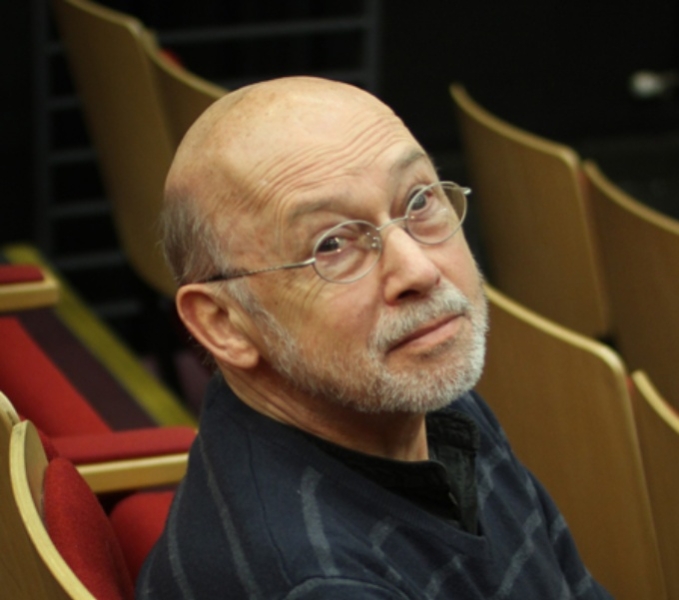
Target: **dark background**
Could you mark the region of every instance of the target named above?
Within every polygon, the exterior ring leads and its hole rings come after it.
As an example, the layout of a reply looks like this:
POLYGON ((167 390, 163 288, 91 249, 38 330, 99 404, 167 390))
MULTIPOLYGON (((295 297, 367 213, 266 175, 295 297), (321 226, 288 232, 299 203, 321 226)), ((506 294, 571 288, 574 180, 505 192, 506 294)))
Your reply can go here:
MULTIPOLYGON (((638 69, 666 70, 679 66, 678 2, 670 0, 651 0, 617 3, 577 0, 566 2, 523 0, 502 3, 478 2, 447 2, 443 0, 385 0, 382 6, 381 97, 395 109, 431 152, 449 152, 458 149, 447 86, 453 79, 464 82, 476 99, 498 115, 532 131, 570 143, 645 134, 663 134, 679 125, 679 102, 675 100, 640 102, 630 96, 627 86, 629 76, 638 69)), ((0 101, 0 162, 3 190, 0 242, 32 239, 32 61, 34 50, 31 35, 32 2, 2 2, 0 48, 3 68, 0 101)), ((163 21, 159 16, 168 11, 168 2, 118 2, 143 17, 163 21)), ((185 14, 195 11, 196 2, 186 2, 185 14)), ((173 2, 174 11, 182 11, 182 3, 173 2)), ((205 8, 197 16, 214 16, 205 8)))
MULTIPOLYGON (((565 2, 526 0, 501 3, 430 0, 382 0, 379 24, 379 66, 378 95, 396 110, 428 150, 457 176, 463 169, 448 86, 453 80, 464 83, 474 98, 493 113, 525 129, 574 146, 583 156, 598 159, 610 176, 667 212, 679 213, 679 168, 679 92, 645 102, 629 94, 629 76, 641 69, 663 71, 679 68, 679 3, 675 0, 636 0, 624 3, 576 0, 565 2)), ((35 40, 34 18, 42 0, 0 3, 0 53, 3 65, 0 104, 0 175, 2 183, 2 210, 0 218, 0 245, 19 241, 37 243, 35 196, 36 185, 34 143, 36 132, 36 105, 34 99, 34 64, 43 50, 35 40)), ((140 17, 147 26, 160 30, 204 23, 227 23, 266 13, 267 19, 287 19, 297 11, 323 15, 361 5, 360 0, 250 0, 241 3, 220 1, 162 2, 155 0, 109 0, 105 3, 140 17)), ((240 76, 265 77, 271 73, 244 54, 236 60, 219 51, 201 56, 186 56, 187 66, 206 77, 219 76, 224 69, 240 76)), ((273 73, 280 54, 273 45, 267 65, 273 73)), ((314 51, 312 46, 298 45, 296 52, 314 51)), ((78 239, 78 231, 71 234, 71 244, 78 239)))

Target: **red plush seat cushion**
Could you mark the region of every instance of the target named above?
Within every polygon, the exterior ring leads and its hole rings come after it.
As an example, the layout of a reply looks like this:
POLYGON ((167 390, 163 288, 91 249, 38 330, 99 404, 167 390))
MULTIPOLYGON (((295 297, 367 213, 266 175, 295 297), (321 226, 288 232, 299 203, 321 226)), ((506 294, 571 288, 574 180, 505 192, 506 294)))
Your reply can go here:
POLYGON ((44 482, 44 518, 48 532, 56 547, 67 563, 89 591, 99 600, 132 600, 134 596, 134 586, 119 544, 112 527, 97 499, 73 465, 67 460, 57 457, 48 464, 44 482))
POLYGON ((192 428, 187 426, 145 428, 96 434, 87 434, 72 436, 61 436, 52 438, 52 443, 60 455, 67 458, 77 465, 182 453, 188 452, 197 432, 192 428))
POLYGON ((28 419, 49 436, 73 435, 85 433, 98 433, 107 432, 111 429, 35 342, 17 319, 10 317, 0 317, 0 388, 11 400, 19 414, 28 419))
POLYGON ((118 503, 111 513, 110 519, 126 560, 131 575, 135 581, 144 561, 163 531, 174 494, 173 490, 159 492, 139 492, 129 496, 118 503))
POLYGON ((34 265, 6 264, 2 264, 0 267, 0 284, 11 284, 31 282, 42 281, 44 278, 43 274, 40 268, 34 265))

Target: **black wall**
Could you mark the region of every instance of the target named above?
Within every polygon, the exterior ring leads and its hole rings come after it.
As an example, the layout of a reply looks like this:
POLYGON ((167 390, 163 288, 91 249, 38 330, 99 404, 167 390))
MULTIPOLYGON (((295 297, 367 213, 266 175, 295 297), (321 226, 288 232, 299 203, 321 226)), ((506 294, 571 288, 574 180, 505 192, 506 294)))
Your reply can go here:
MULTIPOLYGON (((455 151, 458 146, 447 85, 454 80, 462 81, 478 101, 497 114, 534 132, 565 141, 668 131, 679 128, 679 97, 650 102, 635 101, 626 90, 629 76, 638 69, 660 70, 679 67, 678 1, 674 0, 636 0, 624 3, 576 0, 565 2, 526 0, 511 2, 447 2, 443 0, 383 0, 381 97, 395 108, 428 149, 435 152, 455 151)), ((2 212, 0 216, 0 243, 32 239, 31 66, 31 2, 0 2, 0 55, 2 59, 2 93, 0 97, 0 175, 2 179, 2 212)))
POLYGON ((446 148, 453 142, 454 121, 446 86, 454 80, 464 83, 475 98, 493 112, 531 131, 564 140, 667 130, 679 126, 679 94, 674 101, 644 103, 632 98, 627 89, 629 75, 640 69, 662 70, 679 67, 679 3, 675 0, 658 0, 612 3, 599 0, 484 2, 445 2, 441 0, 389 0, 385 5, 383 96, 433 149, 446 148))
POLYGON ((32 191, 33 187, 31 175, 32 156, 31 97, 31 69, 30 2, 13 2, 0 2, 0 92, 0 244, 10 241, 29 239, 32 233, 32 191))

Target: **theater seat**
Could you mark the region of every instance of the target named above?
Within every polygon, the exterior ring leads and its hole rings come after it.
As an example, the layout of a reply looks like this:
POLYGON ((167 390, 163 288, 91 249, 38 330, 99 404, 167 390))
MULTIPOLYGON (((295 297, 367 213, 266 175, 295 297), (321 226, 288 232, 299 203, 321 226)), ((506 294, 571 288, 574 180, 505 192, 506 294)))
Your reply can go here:
POLYGON ((174 495, 174 491, 159 491, 157 492, 143 492, 132 494, 116 504, 110 515, 110 520, 125 557, 127 568, 135 581, 145 559, 163 531, 167 517, 174 495))
POLYGON ((6 312, 54 305, 57 301, 59 296, 59 288, 57 280, 47 271, 35 265, 27 264, 0 264, 0 312, 6 312))
POLYGON ((73 465, 66 459, 58 457, 48 463, 44 477, 42 502, 44 522, 48 533, 58 552, 86 588, 99 600, 132 600, 134 595, 134 584, 112 526, 97 499, 73 465))
POLYGON ((96 497, 70 461, 56 455, 49 461, 37 430, 29 420, 21 422, 8 399, 0 393, 0 531, 4 549, 11 548, 11 552, 0 552, 0 579, 3 583, 3 596, 17 600, 36 599, 129 600, 133 598, 134 577, 127 564, 134 564, 137 571, 154 541, 152 531, 159 535, 165 520, 173 492, 136 492, 117 512, 119 516, 114 527, 96 497), (133 556, 124 556, 127 548, 134 548, 133 556), (153 521, 155 530, 145 526, 153 521), (117 535, 125 542, 121 546, 117 535))
POLYGON ((114 431, 92 407, 87 400, 72 384, 14 317, 0 317, 0 338, 3 342, 0 346, 0 390, 10 398, 16 410, 22 418, 31 420, 40 431, 49 437, 59 453, 79 465, 89 465, 112 461, 186 453, 195 436, 195 429, 189 426, 153 427, 114 431))

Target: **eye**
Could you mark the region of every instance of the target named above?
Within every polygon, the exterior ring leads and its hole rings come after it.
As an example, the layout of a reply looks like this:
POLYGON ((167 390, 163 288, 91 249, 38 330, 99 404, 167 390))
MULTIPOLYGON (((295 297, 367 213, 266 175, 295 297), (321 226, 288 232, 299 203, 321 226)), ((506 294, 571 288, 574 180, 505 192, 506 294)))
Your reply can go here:
POLYGON ((315 253, 327 255, 342 253, 349 249, 352 245, 356 245, 357 241, 361 236, 361 229, 356 222, 346 222, 335 227, 326 232, 317 242, 315 248, 315 253))
POLYGON ((409 211, 417 211, 421 210, 425 208, 427 204, 427 200, 426 191, 421 190, 414 194, 409 202, 408 207, 409 211))
POLYGON ((421 218, 422 215, 427 213, 429 209, 433 208, 437 202, 437 188, 434 186, 428 186, 417 189, 411 196, 408 203, 407 214, 412 218, 421 218))
POLYGON ((316 247, 316 253, 335 253, 340 251, 347 245, 347 239, 336 233, 335 233, 320 239, 316 247))

